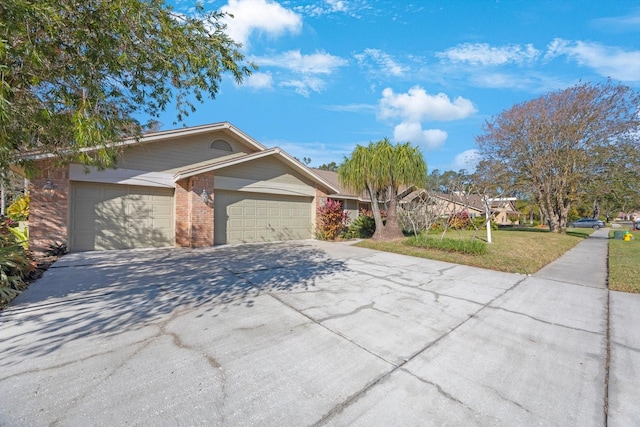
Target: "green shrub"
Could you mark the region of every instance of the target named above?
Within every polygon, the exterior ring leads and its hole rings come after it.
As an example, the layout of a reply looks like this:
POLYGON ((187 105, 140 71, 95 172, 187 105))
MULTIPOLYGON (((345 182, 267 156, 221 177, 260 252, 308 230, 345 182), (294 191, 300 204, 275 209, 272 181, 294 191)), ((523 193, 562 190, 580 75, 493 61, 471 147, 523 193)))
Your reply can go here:
POLYGON ((30 198, 28 194, 18 197, 7 209, 7 213, 8 217, 14 221, 24 221, 28 220, 29 214, 30 202, 30 198))
POLYGON ((25 250, 28 250, 28 244, 29 236, 28 227, 25 226, 22 230, 18 227, 7 227, 8 231, 13 235, 16 240, 16 243, 20 244, 25 250))
POLYGON ((486 253, 487 248, 485 242, 479 240, 461 239, 451 239, 445 238, 443 239, 421 235, 416 238, 415 236, 408 238, 404 243, 410 246, 425 248, 442 250, 444 251, 475 255, 481 255, 486 253))
MULTIPOLYGON (((474 217, 476 218, 472 218, 468 226, 467 227, 468 230, 483 229, 484 228, 485 218, 483 217, 474 217)), ((499 228, 497 224, 493 221, 491 223, 491 228, 492 230, 496 230, 499 228)))
POLYGON ((5 229, 6 225, 3 225, 0 231, 0 306, 8 303, 23 290, 27 286, 25 280, 32 269, 32 265, 27 253, 21 244, 17 244, 14 236, 5 229))
POLYGON ((367 215, 359 215, 352 223, 349 227, 347 232, 347 236, 351 238, 370 238, 375 232, 375 220, 373 216, 367 215))

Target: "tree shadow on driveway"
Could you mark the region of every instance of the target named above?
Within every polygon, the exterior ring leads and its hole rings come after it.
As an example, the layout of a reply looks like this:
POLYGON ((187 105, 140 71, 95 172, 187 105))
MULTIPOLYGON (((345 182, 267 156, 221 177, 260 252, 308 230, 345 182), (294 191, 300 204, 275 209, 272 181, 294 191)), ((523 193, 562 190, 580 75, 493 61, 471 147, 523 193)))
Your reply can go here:
MULTIPOLYGON (((76 339, 94 335, 104 336, 142 328, 148 325, 165 321, 177 310, 203 309, 217 315, 232 305, 253 306, 256 297, 267 292, 279 292, 302 291, 314 286, 321 277, 348 270, 344 261, 329 258, 325 252, 299 242, 287 242, 201 249, 165 249, 142 251, 120 251, 71 254, 62 258, 0 315, 0 336, 5 356, 16 355, 22 356, 47 354, 76 339)), ((17 362, 19 358, 5 358, 2 364, 17 362)))

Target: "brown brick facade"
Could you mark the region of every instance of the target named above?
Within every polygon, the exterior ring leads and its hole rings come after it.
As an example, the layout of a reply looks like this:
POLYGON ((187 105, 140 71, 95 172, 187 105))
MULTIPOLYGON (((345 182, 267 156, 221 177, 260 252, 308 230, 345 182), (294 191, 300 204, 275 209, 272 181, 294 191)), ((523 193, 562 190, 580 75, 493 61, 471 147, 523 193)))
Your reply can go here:
POLYGON ((45 253, 51 244, 66 242, 68 235, 69 185, 69 172, 68 167, 56 168, 49 164, 44 164, 41 169, 43 173, 39 177, 32 179, 29 186, 30 200, 29 232, 30 250, 37 253, 45 253), (50 195, 45 194, 44 187, 49 179, 54 187, 50 195))
MULTIPOLYGON (((69 167, 55 168, 48 164, 41 164, 42 175, 31 180, 29 190, 31 199, 30 206, 29 229, 30 250, 40 254, 46 252, 50 245, 67 241, 68 237, 68 224, 70 219, 69 180, 69 167), (44 188, 49 179, 53 186, 53 194, 47 195, 44 188)), ((214 194, 214 173, 210 172, 176 182, 175 194, 175 245, 182 247, 201 247, 214 246, 214 212, 213 208, 214 194), (204 188, 210 197, 206 204, 202 199, 201 194, 204 188)))
POLYGON ((175 198, 175 214, 176 246, 187 247, 201 247, 214 246, 214 211, 213 207, 214 197, 214 173, 210 172, 181 180, 176 183, 175 198), (203 188, 209 196, 209 201, 205 203, 201 196, 203 188))

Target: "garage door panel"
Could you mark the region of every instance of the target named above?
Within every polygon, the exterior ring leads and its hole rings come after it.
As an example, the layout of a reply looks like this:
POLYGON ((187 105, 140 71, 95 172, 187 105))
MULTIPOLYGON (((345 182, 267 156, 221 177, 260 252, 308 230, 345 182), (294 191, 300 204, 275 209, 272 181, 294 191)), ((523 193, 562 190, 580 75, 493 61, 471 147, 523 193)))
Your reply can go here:
POLYGON ((173 189, 90 183, 72 182, 72 190, 70 232, 70 248, 75 251, 84 250, 99 250, 174 246, 173 189))
POLYGON ((215 197, 214 216, 215 225, 214 230, 216 244, 271 241, 278 240, 307 239, 311 237, 311 212, 312 198, 267 194, 260 194, 224 191, 217 191, 215 197), (291 220, 293 210, 297 219, 295 225, 291 220))

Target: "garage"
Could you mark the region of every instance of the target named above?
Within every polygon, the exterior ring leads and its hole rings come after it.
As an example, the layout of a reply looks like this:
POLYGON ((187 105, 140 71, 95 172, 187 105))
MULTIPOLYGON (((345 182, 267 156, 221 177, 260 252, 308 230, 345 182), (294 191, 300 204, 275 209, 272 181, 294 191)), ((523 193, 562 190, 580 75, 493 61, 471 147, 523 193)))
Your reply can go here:
POLYGON ((75 251, 169 247, 174 245, 175 238, 174 227, 174 215, 173 188, 151 187, 82 182, 71 181, 70 186, 71 195, 70 208, 69 249, 75 251))
POLYGON ((311 215, 312 197, 303 197, 272 194, 249 193, 236 191, 216 191, 214 207, 214 244, 249 243, 284 240, 294 240, 311 238, 311 215))

